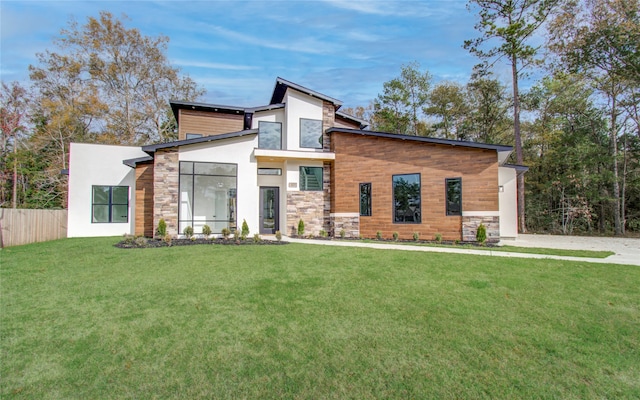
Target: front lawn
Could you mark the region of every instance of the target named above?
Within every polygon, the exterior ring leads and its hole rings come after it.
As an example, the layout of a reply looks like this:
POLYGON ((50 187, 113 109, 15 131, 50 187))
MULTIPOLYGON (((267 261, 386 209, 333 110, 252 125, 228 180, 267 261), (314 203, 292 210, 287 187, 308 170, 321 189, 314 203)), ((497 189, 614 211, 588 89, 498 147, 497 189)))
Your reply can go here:
POLYGON ((0 250, 0 398, 337 398, 640 398, 640 268, 629 266, 556 261, 292 244, 284 246, 194 246, 147 249, 119 249, 112 246, 119 238, 63 240, 0 250))

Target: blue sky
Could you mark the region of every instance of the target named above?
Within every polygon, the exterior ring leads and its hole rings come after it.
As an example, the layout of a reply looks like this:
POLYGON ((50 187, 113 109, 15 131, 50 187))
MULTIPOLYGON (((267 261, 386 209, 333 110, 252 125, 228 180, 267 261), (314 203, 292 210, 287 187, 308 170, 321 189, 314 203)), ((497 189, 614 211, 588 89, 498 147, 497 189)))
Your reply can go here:
MULTIPOLYGON (((466 83, 477 59, 462 48, 463 41, 477 36, 474 26, 478 17, 466 10, 466 1, 456 0, 351 1, 343 0, 269 1, 26 1, 1 0, 0 4, 1 20, 0 74, 3 81, 28 81, 28 65, 36 63, 36 53, 53 48, 52 42, 72 16, 81 24, 104 9, 119 17, 124 13, 130 19, 124 23, 129 28, 137 28, 145 35, 154 36, 164 34, 170 38, 167 56, 172 65, 179 68, 207 91, 202 100, 209 103, 244 106, 256 106, 268 103, 275 81, 278 76, 343 101, 345 106, 366 105, 381 92, 383 83, 399 75, 401 66, 416 61, 433 75, 435 81, 448 80, 466 83)), ((499 76, 505 84, 511 84, 506 73, 499 76)))

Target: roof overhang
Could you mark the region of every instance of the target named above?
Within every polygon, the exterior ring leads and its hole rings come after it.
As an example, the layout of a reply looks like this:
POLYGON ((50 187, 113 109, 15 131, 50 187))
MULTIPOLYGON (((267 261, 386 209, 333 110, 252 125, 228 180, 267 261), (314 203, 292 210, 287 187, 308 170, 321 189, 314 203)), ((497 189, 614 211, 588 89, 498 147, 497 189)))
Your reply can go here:
POLYGON ((348 114, 338 111, 335 112, 336 117, 338 117, 344 119, 348 121, 357 123, 360 125, 360 129, 365 129, 368 125, 369 127, 369 122, 358 118, 348 114))
POLYGON ((150 162, 154 160, 155 159, 151 156, 144 156, 146 157, 142 157, 136 158, 123 160, 123 164, 128 166, 132 168, 136 168, 137 164, 150 162))
POLYGON ((500 166, 502 166, 507 168, 511 168, 515 169, 517 174, 522 174, 528 171, 529 169, 529 167, 527 166, 515 164, 504 164, 500 166))
POLYGON ((141 147, 143 151, 151 154, 158 150, 163 149, 195 144, 210 142, 252 135, 256 135, 259 131, 256 129, 249 129, 251 130, 246 130, 224 134, 207 136, 184 140, 170 142, 146 146, 141 147))
POLYGON ((336 111, 343 105, 342 101, 320 93, 286 80, 282 78, 278 77, 275 85, 270 103, 273 104, 278 103, 282 103, 286 92, 289 88, 305 94, 334 104, 336 111))
POLYGON ((282 150, 262 149, 256 148, 254 151, 254 157, 259 161, 275 161, 298 160, 335 161, 335 153, 329 152, 293 151, 295 150, 282 150))
POLYGON ((175 118, 179 125, 179 110, 189 110, 211 112, 238 115, 244 115, 245 111, 245 107, 222 105, 211 104, 195 102, 189 102, 174 100, 170 100, 170 105, 175 118))

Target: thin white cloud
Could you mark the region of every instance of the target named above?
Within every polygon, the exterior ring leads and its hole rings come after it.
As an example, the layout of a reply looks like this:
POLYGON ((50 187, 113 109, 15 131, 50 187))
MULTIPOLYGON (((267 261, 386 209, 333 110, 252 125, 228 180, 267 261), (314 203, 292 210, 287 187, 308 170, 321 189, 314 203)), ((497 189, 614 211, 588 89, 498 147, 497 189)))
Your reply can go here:
POLYGON ((206 62, 193 60, 177 59, 173 59, 171 63, 183 67, 205 68, 209 69, 226 70, 244 71, 255 70, 259 68, 255 66, 240 65, 210 62, 206 62))
POLYGON ((401 1, 351 0, 321 0, 326 3, 341 9, 363 13, 389 17, 395 16, 398 17, 427 17, 432 16, 445 10, 450 9, 453 2, 438 2, 401 1))

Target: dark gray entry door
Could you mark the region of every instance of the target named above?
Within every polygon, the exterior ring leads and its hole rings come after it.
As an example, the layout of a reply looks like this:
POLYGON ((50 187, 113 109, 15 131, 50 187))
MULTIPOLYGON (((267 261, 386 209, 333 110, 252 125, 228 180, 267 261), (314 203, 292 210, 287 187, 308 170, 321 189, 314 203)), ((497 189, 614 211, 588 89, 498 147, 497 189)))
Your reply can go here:
POLYGON ((279 187, 260 187, 260 212, 259 216, 260 234, 273 234, 279 230, 279 187))

